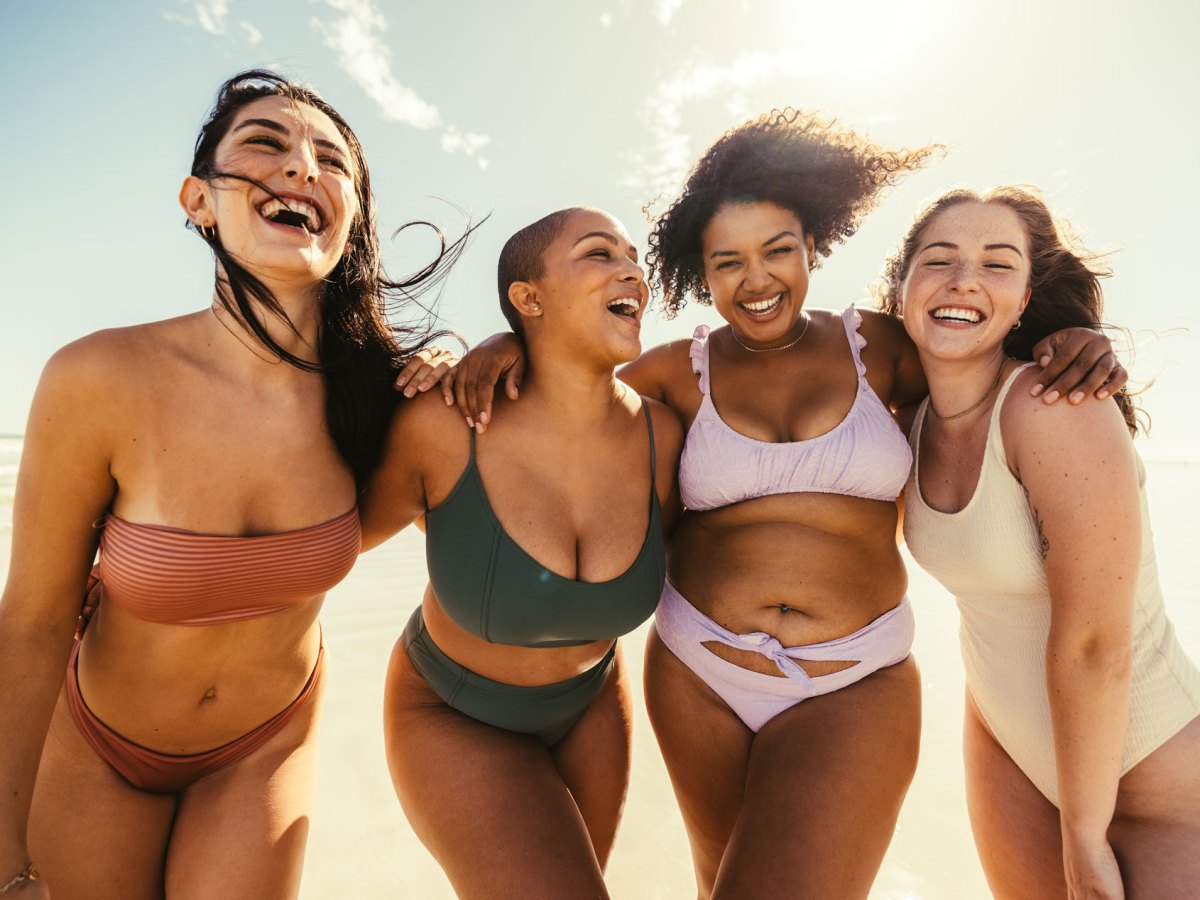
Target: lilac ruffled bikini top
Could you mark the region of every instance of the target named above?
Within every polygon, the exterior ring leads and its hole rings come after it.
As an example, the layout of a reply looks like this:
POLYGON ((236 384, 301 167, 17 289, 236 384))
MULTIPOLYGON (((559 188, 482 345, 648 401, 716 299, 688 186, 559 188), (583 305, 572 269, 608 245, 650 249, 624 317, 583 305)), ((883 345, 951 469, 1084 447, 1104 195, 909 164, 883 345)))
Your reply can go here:
POLYGON ((867 342, 859 333, 861 314, 852 306, 841 314, 858 378, 856 397, 846 417, 830 431, 811 439, 781 443, 763 442, 738 433, 722 420, 711 398, 708 343, 709 327, 697 327, 689 353, 704 398, 687 435, 680 463, 679 478, 682 501, 691 510, 708 510, 763 496, 785 493, 832 493, 892 502, 903 491, 912 462, 910 446, 887 408, 868 384, 860 352, 867 342))

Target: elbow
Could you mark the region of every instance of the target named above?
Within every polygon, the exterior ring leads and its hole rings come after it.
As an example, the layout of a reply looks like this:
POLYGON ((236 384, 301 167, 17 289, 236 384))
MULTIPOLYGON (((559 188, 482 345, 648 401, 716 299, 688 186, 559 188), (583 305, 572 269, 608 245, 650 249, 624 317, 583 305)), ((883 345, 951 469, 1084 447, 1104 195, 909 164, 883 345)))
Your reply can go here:
POLYGON ((1047 663, 1049 672, 1084 673, 1097 685, 1123 682, 1128 680, 1132 672, 1133 656, 1131 637, 1127 629, 1122 629, 1119 634, 1094 633, 1067 640, 1057 639, 1052 635, 1047 647, 1047 663))

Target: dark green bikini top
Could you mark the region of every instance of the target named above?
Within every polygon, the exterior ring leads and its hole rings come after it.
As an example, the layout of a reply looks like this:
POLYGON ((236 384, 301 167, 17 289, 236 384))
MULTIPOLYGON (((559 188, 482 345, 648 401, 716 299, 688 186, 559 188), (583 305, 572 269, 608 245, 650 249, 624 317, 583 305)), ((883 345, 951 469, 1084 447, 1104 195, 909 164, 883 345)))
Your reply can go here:
POLYGON ((426 513, 426 554, 430 581, 440 604, 454 622, 468 632, 493 643, 532 647, 565 647, 615 638, 634 629, 654 612, 665 581, 665 550, 660 521, 661 511, 656 489, 654 437, 649 409, 643 404, 650 440, 651 489, 649 523, 641 549, 626 571, 612 580, 594 583, 569 579, 548 570, 517 545, 502 528, 490 506, 475 460, 475 438, 472 430, 469 463, 446 500, 426 513))

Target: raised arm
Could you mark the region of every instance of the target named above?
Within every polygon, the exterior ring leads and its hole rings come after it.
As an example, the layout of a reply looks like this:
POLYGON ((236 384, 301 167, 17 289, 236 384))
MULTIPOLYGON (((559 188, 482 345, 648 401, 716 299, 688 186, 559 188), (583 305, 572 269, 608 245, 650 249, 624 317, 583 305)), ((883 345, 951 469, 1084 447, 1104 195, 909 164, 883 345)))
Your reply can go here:
MULTIPOLYGON (((1131 665, 1131 623, 1141 551, 1137 462, 1123 418, 1113 402, 1086 404, 1075 409, 1065 405, 1049 406, 1026 399, 1006 406, 1002 420, 1008 454, 1025 488, 1040 533, 1051 604, 1051 625, 1046 654, 1047 678, 1059 787, 1065 873, 1073 896, 1122 898, 1121 876, 1106 835, 1114 811, 1127 726, 1131 665)), ((1036 380, 1030 375, 1021 380, 1026 389, 1036 380)))
MULTIPOLYGON (((1028 392, 1033 396, 1040 396, 1048 406, 1067 396, 1071 404, 1078 404, 1088 396, 1103 400, 1120 390, 1128 380, 1128 373, 1117 359, 1109 337, 1090 328, 1075 327, 1055 332, 1034 346, 1033 358, 1042 367, 1028 392)), ((916 350, 899 320, 865 310, 863 314, 863 332, 868 341, 867 353, 877 356, 882 352, 891 358, 894 375, 891 398, 883 398, 893 410, 900 410, 921 400, 929 392, 916 350)), ((868 362, 868 376, 872 367, 868 362)))
MULTIPOLYGON (((15 496, 12 551, 8 577, 0 604, 0 721, 4 736, 0 743, 0 881, 6 881, 29 864, 26 829, 34 781, 54 705, 61 686, 98 539, 95 522, 103 516, 117 488, 110 470, 115 403, 110 365, 112 341, 101 334, 62 349, 48 362, 36 391, 25 437, 15 496)), ((48 896, 43 885, 29 885, 19 890, 19 896, 48 896)))

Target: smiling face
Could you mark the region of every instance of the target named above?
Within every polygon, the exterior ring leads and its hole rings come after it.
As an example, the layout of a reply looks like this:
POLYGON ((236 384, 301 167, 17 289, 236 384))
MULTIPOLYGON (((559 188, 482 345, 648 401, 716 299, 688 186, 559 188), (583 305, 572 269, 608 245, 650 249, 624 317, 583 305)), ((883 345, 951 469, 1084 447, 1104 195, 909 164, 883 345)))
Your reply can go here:
POLYGON ((213 166, 217 174, 207 179, 188 176, 179 197, 190 219, 198 225, 216 227, 223 249, 258 276, 277 281, 317 283, 331 272, 345 251, 348 234, 358 212, 352 156, 344 138, 330 118, 314 107, 279 96, 268 96, 253 101, 238 109, 214 153, 213 166))
POLYGON ((638 253, 621 222, 598 210, 578 210, 571 213, 542 255, 542 274, 527 282, 514 282, 509 289, 510 298, 526 320, 526 333, 532 341, 553 335, 555 340, 571 341, 571 346, 597 348, 609 366, 632 360, 640 354, 640 324, 649 296, 645 275, 638 261, 638 253))
POLYGON ((947 208, 933 217, 920 236, 901 285, 899 301, 907 332, 922 352, 948 359, 996 353, 1025 308, 1030 296, 1029 237, 1016 211, 999 203, 964 202, 947 208))
POLYGON ((791 336, 800 318, 807 292, 814 249, 812 237, 805 234, 801 222, 795 214, 770 202, 754 201, 726 205, 717 210, 704 229, 702 237, 704 280, 718 313, 749 342, 776 345, 791 336))

